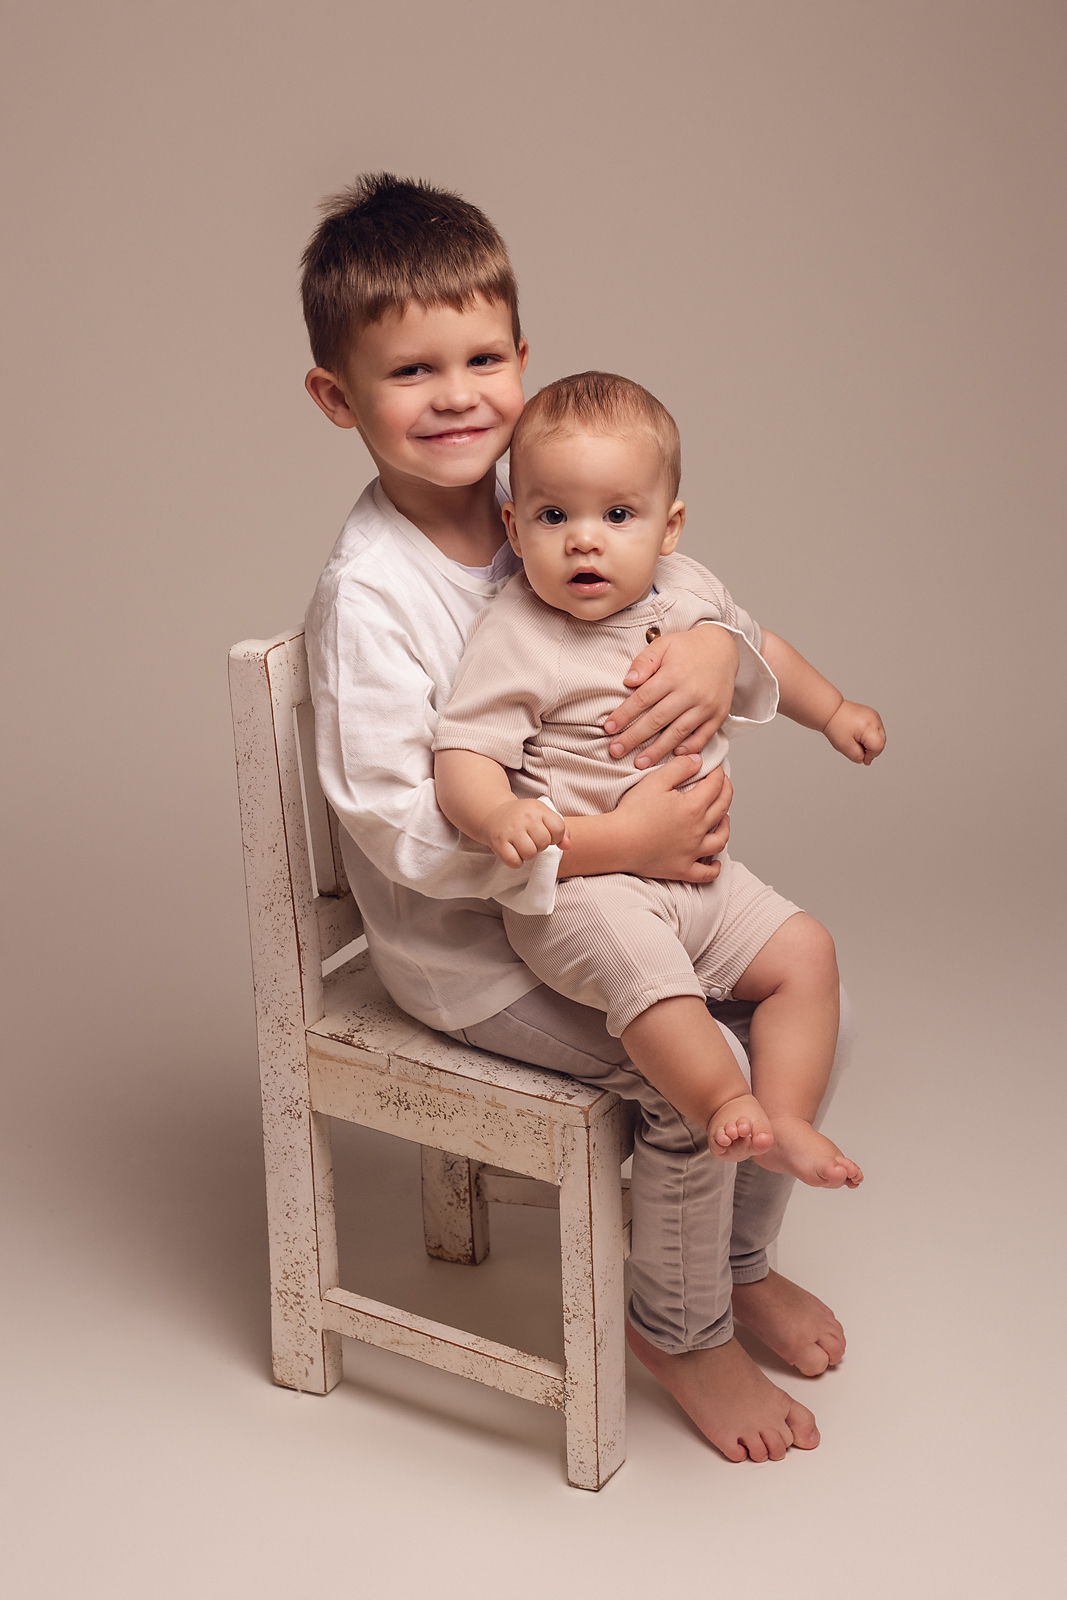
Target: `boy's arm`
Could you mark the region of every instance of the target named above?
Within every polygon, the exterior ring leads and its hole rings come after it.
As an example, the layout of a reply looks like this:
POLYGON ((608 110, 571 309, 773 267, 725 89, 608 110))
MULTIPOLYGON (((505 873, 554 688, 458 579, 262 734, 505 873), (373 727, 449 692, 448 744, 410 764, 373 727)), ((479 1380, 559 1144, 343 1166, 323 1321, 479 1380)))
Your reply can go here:
POLYGON ((836 749, 852 761, 869 765, 883 750, 887 738, 879 714, 870 707, 849 701, 784 639, 764 629, 762 635, 762 653, 779 682, 779 710, 803 726, 822 732, 836 749))
MULTIPOLYGON (((538 800, 517 800, 512 794, 505 769, 489 756, 453 747, 435 753, 435 775, 438 803, 448 819, 468 837, 489 845, 500 860, 515 870, 553 844, 568 853, 558 860, 557 876, 592 876, 626 870, 639 875, 699 883, 711 882, 722 868, 711 858, 726 849, 732 786, 720 767, 684 793, 679 787, 701 765, 698 755, 678 758, 632 787, 616 809, 609 814, 564 818, 538 800)), ((508 896, 515 909, 526 910, 523 899, 508 896)))

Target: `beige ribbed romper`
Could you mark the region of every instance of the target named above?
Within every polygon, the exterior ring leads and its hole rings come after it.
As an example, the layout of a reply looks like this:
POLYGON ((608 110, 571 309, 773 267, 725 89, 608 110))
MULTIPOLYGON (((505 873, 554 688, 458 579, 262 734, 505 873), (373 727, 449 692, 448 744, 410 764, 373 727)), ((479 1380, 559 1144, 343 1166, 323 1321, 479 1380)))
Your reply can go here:
MULTIPOLYGON (((583 621, 545 605, 518 573, 475 622, 435 739, 435 749, 461 748, 484 754, 508 769, 513 792, 522 799, 547 795, 561 815, 606 814, 646 773, 633 765, 639 750, 613 761, 602 723, 626 693, 622 680, 635 655, 658 634, 685 631, 701 621, 720 621, 760 648, 760 631, 714 578, 690 558, 675 554, 658 562, 652 597, 602 621, 583 621), (676 587, 682 576, 690 589, 676 587)), ((723 999, 774 931, 799 909, 723 853, 721 875, 707 886, 615 874, 561 879, 550 915, 526 916, 504 906, 505 927, 514 950, 543 982, 566 996, 607 1013, 607 1030, 615 1037, 657 1000, 682 995, 723 999)), ((729 739, 721 730, 705 748, 700 777, 725 762, 729 739)))

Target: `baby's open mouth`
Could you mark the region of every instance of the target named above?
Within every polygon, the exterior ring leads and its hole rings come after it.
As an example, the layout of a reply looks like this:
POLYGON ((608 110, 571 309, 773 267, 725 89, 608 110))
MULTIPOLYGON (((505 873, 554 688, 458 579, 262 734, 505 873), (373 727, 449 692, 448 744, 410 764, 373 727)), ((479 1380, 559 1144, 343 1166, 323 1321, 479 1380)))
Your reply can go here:
POLYGON ((569 581, 574 584, 598 584, 605 581, 598 573, 591 571, 581 571, 573 575, 569 581))

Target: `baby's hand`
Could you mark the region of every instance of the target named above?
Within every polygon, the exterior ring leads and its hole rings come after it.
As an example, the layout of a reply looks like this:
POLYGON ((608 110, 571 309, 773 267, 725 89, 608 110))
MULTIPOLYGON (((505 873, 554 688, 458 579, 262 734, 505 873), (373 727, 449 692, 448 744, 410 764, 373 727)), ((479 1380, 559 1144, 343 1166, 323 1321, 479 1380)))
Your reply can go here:
POLYGON ((553 843, 565 850, 570 848, 570 840, 564 819, 540 801, 514 799, 502 804, 489 813, 482 823, 481 836, 505 865, 517 869, 553 843))
POLYGON ((873 708, 844 700, 822 731, 835 749, 852 761, 869 766, 885 747, 886 734, 879 715, 873 708))

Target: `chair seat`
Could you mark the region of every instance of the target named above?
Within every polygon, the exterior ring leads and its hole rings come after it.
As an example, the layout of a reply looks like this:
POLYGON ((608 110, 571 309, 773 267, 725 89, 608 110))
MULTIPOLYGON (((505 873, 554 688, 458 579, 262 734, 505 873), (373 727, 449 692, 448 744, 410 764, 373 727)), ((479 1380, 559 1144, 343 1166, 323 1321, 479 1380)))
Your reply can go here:
POLYGON ((454 1041, 409 1017, 391 1001, 364 953, 324 981, 325 1016, 306 1030, 312 1108, 428 1144, 435 1132, 441 1148, 552 1183, 560 1182, 562 1152, 560 1126, 588 1127, 619 1106, 616 1095, 587 1086, 567 1076, 533 1068, 454 1041))
POLYGON ((592 1088, 564 1074, 538 1069, 455 1041, 408 1016, 391 1000, 372 966, 366 951, 324 980, 325 1015, 308 1029, 308 1036, 346 1046, 365 1063, 408 1080, 416 1076, 439 1087, 449 1078, 462 1079, 529 1104, 550 1106, 555 1117, 569 1122, 588 1123, 598 1107, 616 1101, 613 1093, 592 1088))

